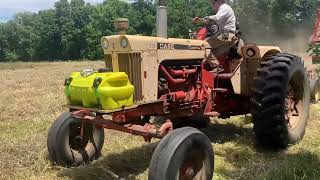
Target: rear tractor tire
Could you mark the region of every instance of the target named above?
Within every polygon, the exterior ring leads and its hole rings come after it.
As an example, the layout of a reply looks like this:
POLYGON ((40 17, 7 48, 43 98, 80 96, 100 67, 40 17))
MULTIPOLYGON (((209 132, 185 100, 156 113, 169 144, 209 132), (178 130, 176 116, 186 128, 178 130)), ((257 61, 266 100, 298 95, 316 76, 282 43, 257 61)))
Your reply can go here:
POLYGON ((99 128, 94 125, 85 123, 83 127, 83 136, 80 135, 81 125, 81 121, 78 119, 72 117, 70 112, 65 112, 59 116, 52 126, 49 130, 47 142, 48 152, 49 150, 49 156, 52 162, 58 165, 69 167, 77 166, 85 164, 90 162, 94 160, 100 156, 104 141, 104 128, 99 128))
POLYGON ((175 130, 166 136, 160 143, 157 147, 153 154, 149 169, 148 180, 207 180, 212 179, 213 175, 214 165, 214 156, 212 148, 211 143, 208 137, 198 130, 194 128, 188 127, 184 127, 175 130))
POLYGON ((258 71, 256 79, 256 86, 254 90, 254 94, 251 100, 253 104, 253 109, 252 113, 253 117, 254 129, 255 134, 258 141, 263 147, 270 149, 284 149, 290 144, 294 144, 298 142, 303 138, 309 116, 310 92, 309 85, 309 81, 300 57, 288 54, 279 53, 268 57, 261 63, 261 67, 258 71))
POLYGON ((310 92, 311 100, 315 102, 318 102, 320 99, 320 84, 319 80, 310 80, 310 92))

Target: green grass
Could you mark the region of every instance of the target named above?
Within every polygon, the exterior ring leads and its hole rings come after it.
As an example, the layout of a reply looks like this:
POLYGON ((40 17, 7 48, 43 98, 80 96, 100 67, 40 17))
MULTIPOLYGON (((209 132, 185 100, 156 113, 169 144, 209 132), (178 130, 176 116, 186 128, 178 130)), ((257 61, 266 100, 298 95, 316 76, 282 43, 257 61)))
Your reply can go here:
MULTIPOLYGON (((4 67, 0 64, 0 149, 0 179, 116 179, 120 178, 131 179, 146 179, 151 156, 159 140, 154 140, 150 143, 144 143, 143 138, 113 131, 106 129, 106 138, 101 158, 89 165, 76 168, 64 168, 52 165, 48 157, 46 146, 47 132, 52 123, 59 114, 66 110, 64 106, 65 102, 63 91, 64 78, 72 71, 78 71, 90 67, 103 67, 103 62, 57 62, 55 63, 42 63, 31 66, 27 65, 22 68, 12 68, 4 67)), ((300 143, 280 152, 266 152, 256 145, 249 118, 237 117, 227 120, 214 119, 209 127, 201 130, 211 139, 215 154, 215 179, 294 179, 318 179, 320 175, 320 104, 313 104, 311 108, 310 118, 305 137, 300 143)))

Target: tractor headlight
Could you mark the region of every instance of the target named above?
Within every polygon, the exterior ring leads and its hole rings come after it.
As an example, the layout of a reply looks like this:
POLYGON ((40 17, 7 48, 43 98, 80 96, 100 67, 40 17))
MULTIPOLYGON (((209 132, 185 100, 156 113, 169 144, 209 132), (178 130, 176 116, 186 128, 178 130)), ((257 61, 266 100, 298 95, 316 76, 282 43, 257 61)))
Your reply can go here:
POLYGON ((120 44, 122 48, 126 48, 128 45, 129 44, 128 39, 124 38, 122 38, 120 42, 120 44))
POLYGON ((107 39, 103 39, 101 43, 103 48, 104 49, 108 49, 109 45, 109 43, 107 39))

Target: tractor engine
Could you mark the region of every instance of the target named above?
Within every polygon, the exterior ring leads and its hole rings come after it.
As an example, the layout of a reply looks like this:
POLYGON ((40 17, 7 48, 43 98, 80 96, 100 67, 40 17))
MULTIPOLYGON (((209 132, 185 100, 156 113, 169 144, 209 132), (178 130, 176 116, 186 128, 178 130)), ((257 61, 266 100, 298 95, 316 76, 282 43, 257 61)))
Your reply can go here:
POLYGON ((207 112, 211 112, 212 108, 211 104, 212 100, 212 93, 211 88, 213 88, 213 76, 210 77, 210 73, 205 71, 202 66, 201 60, 191 60, 187 61, 164 61, 159 65, 158 80, 158 99, 165 101, 165 106, 167 111, 171 112, 175 112, 175 117, 183 117, 191 115, 195 113, 201 112, 202 113, 207 112))
MULTIPOLYGON (((164 61, 159 65, 158 80, 158 98, 166 94, 169 94, 175 92, 180 92, 180 95, 184 94, 181 92, 187 93, 197 85, 195 84, 200 83, 201 61, 196 61, 191 63, 185 62, 178 62, 164 61)), ((184 98, 183 99, 187 96, 182 96, 178 99, 184 98)))

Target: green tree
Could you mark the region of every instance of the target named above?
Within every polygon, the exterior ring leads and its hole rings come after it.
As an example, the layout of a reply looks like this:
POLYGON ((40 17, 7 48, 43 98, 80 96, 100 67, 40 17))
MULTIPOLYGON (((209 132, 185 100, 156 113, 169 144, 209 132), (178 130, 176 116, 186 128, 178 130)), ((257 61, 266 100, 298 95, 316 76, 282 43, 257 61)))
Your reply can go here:
MULTIPOLYGON (((102 57, 102 51, 100 43, 101 36, 105 36, 112 35, 116 34, 114 26, 114 20, 121 17, 125 17, 130 19, 135 16, 132 12, 132 8, 129 4, 122 1, 116 0, 108 0, 103 3, 98 5, 94 8, 92 10, 90 17, 90 21, 86 27, 85 26, 86 31, 86 35, 87 49, 85 53, 87 58, 92 59, 97 59, 102 57)), ((129 34, 135 34, 136 30, 131 26, 129 30, 129 34)))
POLYGON ((86 37, 86 33, 85 29, 86 25, 90 22, 90 11, 88 10, 90 5, 86 5, 84 0, 71 0, 70 6, 71 10, 71 14, 72 28, 70 36, 68 49, 68 53, 71 59, 78 59, 83 58, 85 57, 85 53, 84 53, 87 47, 86 37))
POLYGON ((36 30, 36 33, 34 47, 34 57, 35 59, 44 60, 53 60, 58 59, 60 58, 61 44, 61 35, 56 24, 56 19, 55 21, 56 14, 55 10, 49 10, 39 11, 38 15, 35 20, 36 21, 34 26, 36 30))
POLYGON ((16 44, 16 53, 20 58, 20 60, 29 61, 33 59, 34 52, 33 49, 33 40, 35 39, 34 28, 34 19, 37 15, 33 13, 24 12, 26 13, 19 13, 15 15, 15 19, 16 28, 18 39, 18 44, 16 44))
POLYGON ((60 49, 60 53, 59 55, 60 59, 70 59, 70 54, 68 54, 68 50, 70 47, 70 39, 72 39, 72 31, 73 23, 71 19, 71 11, 70 6, 68 0, 61 0, 55 3, 55 22, 56 22, 58 39, 60 42, 60 46, 59 44, 58 49, 60 49))
POLYGON ((197 0, 199 1, 191 0, 168 0, 167 5, 168 3, 168 36, 173 37, 188 38, 188 30, 191 29, 196 29, 197 27, 193 25, 192 24, 192 19, 197 16, 200 17, 204 17, 213 14, 211 10, 211 7, 207 0, 197 0))
POLYGON ((138 0, 133 3, 132 4, 132 8, 129 9, 128 13, 128 17, 130 21, 131 31, 133 31, 138 34, 148 35, 152 35, 155 31, 156 25, 156 7, 153 1, 147 0, 138 0))
POLYGON ((0 22, 0 62, 4 60, 5 56, 4 52, 7 42, 6 43, 6 38, 4 32, 4 24, 1 24, 0 22))
POLYGON ((29 61, 33 59, 34 53, 34 42, 35 36, 34 25, 37 14, 28 12, 22 13, 17 13, 14 18, 6 23, 0 25, 0 60, 12 61, 16 60, 29 61))
MULTIPOLYGON (((287 33, 295 29, 300 28, 304 28, 304 26, 308 26, 310 27, 312 23, 310 23, 312 18, 314 15, 316 11, 317 1, 315 0, 275 0, 274 5, 274 7, 272 11, 273 17, 273 26, 277 32, 283 35, 291 33, 287 33)), ((313 28, 308 28, 311 29, 313 28)))
MULTIPOLYGON (((129 34, 155 35, 156 9, 157 3, 153 0, 136 0, 132 3, 127 3, 120 0, 106 0, 101 4, 94 5, 86 4, 84 0, 59 0, 55 5, 53 9, 45 10, 35 13, 19 13, 15 15, 14 19, 0 25, 0 61, 7 60, 22 60, 26 61, 33 60, 84 59, 82 58, 97 59, 102 58, 103 54, 100 42, 101 37, 117 34, 114 28, 114 20, 121 17, 128 18, 130 22, 129 34)), ((265 43, 279 41, 294 37, 296 31, 305 31, 306 37, 311 33, 317 5, 317 0, 234 0, 229 2, 234 10, 244 35, 250 41, 261 42, 265 43)), ((199 27, 191 25, 192 18, 197 16, 202 17, 213 14, 210 6, 207 0, 167 0, 168 18, 168 33, 169 37, 173 37, 188 38, 188 29, 195 29, 199 27)))
POLYGON ((19 60, 19 56, 14 52, 7 49, 5 49, 4 52, 4 61, 11 62, 19 60))

